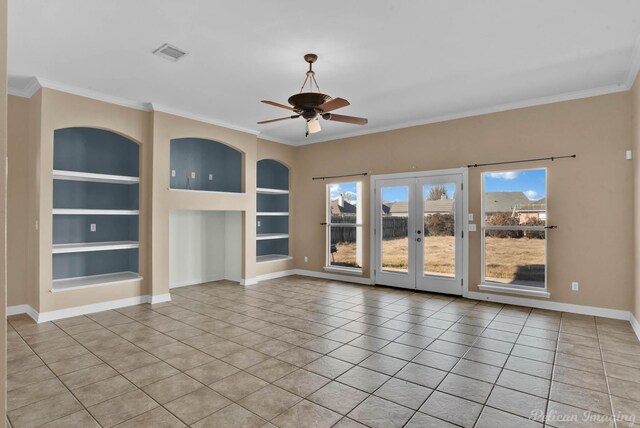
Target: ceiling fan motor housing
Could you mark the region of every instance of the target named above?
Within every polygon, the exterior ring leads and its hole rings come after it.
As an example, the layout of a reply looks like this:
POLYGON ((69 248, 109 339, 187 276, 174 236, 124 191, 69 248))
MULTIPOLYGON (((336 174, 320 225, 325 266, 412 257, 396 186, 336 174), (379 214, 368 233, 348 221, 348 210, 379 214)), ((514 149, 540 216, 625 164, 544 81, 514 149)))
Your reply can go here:
POLYGON ((307 120, 311 120, 316 118, 319 112, 316 108, 333 98, 328 95, 314 92, 302 92, 304 93, 299 93, 292 96, 287 101, 293 106, 295 110, 300 111, 302 116, 307 120))

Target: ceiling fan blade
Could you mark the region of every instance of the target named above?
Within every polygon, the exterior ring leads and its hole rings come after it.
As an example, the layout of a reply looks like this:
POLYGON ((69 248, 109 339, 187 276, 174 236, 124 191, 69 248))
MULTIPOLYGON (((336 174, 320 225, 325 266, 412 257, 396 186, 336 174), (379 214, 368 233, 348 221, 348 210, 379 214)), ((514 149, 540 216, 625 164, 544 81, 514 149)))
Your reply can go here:
POLYGON ((261 102, 267 104, 278 107, 286 109, 291 111, 295 111, 293 107, 288 106, 278 103, 271 101, 266 100, 262 100, 261 102))
POLYGON ((265 124, 280 121, 284 120, 293 119, 300 117, 300 115, 294 115, 292 116, 281 118, 276 119, 268 120, 257 122, 257 124, 265 124))
POLYGON ((340 98, 335 98, 331 100, 322 104, 322 105, 318 106, 317 109, 324 113, 348 106, 350 104, 347 100, 340 98))
POLYGON ((322 115, 323 118, 327 120, 360 125, 364 125, 368 123, 368 118, 363 118, 351 116, 340 115, 329 113, 327 113, 322 115))

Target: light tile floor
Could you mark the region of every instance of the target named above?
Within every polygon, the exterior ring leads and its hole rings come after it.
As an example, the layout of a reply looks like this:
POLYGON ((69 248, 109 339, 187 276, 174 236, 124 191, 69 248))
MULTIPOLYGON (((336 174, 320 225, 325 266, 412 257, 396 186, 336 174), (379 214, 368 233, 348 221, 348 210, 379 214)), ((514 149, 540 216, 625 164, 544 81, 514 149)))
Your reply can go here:
POLYGON ((152 306, 147 304, 37 325, 26 316, 10 317, 8 331, 8 418, 12 427, 181 427, 363 427, 542 427, 547 414, 547 426, 631 426, 635 416, 640 420, 640 345, 628 322, 496 304, 381 287, 370 287, 302 277, 290 277, 244 287, 224 281, 172 290, 172 302, 152 306))

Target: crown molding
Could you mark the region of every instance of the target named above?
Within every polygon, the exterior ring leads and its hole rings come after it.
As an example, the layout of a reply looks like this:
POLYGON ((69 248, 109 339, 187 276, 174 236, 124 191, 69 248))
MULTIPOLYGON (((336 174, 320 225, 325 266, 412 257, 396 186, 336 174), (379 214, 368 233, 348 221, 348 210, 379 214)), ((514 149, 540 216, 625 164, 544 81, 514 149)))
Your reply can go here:
POLYGON ((630 64, 628 72, 624 83, 627 88, 631 89, 633 85, 640 70, 640 35, 636 40, 634 46, 630 64))
POLYGON ((150 103, 151 111, 160 112, 193 120, 242 132, 258 136, 259 131, 231 124, 213 119, 206 116, 193 113, 157 104, 158 103, 150 103))
POLYGON ((261 139, 292 146, 301 146, 338 140, 418 126, 524 108, 622 92, 630 90, 640 69, 640 36, 634 46, 631 62, 623 83, 583 90, 489 106, 446 115, 434 116, 419 120, 409 121, 387 126, 373 127, 312 140, 308 142, 301 140, 292 141, 272 136, 264 132, 223 122, 207 116, 193 113, 150 102, 138 102, 105 94, 95 91, 36 77, 31 78, 28 85, 21 87, 12 84, 9 78, 8 94, 26 98, 30 98, 41 88, 47 88, 109 103, 144 111, 156 111, 254 135, 261 139))
POLYGON ((8 86, 8 94, 14 96, 25 98, 31 98, 37 91, 41 89, 41 86, 36 78, 30 78, 26 86, 16 86, 9 77, 8 86))
POLYGON ((39 84, 42 88, 46 88, 84 97, 117 105, 143 111, 151 111, 151 107, 150 103, 144 102, 139 102, 106 94, 92 90, 78 87, 49 80, 48 79, 36 78, 39 84))
POLYGON ((631 89, 624 84, 618 85, 610 85, 596 88, 525 100, 474 109, 452 114, 439 116, 434 116, 424 119, 405 122, 388 126, 375 127, 364 130, 347 133, 332 137, 322 138, 305 143, 297 144, 298 145, 306 145, 338 140, 371 134, 430 124, 495 113, 536 106, 580 99, 626 91, 631 89))

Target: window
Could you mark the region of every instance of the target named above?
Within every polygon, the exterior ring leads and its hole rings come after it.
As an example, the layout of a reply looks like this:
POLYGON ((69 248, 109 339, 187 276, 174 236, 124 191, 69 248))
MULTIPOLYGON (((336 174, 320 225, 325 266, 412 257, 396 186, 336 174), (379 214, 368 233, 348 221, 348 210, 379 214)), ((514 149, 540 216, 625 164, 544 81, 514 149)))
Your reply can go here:
POLYGON ((327 261, 326 266, 330 268, 361 271, 362 265, 362 233, 361 182, 349 182, 347 183, 336 183, 327 185, 327 261))
POLYGON ((483 175, 483 284, 523 287, 542 290, 546 289, 546 168, 514 171, 486 172, 483 175))

